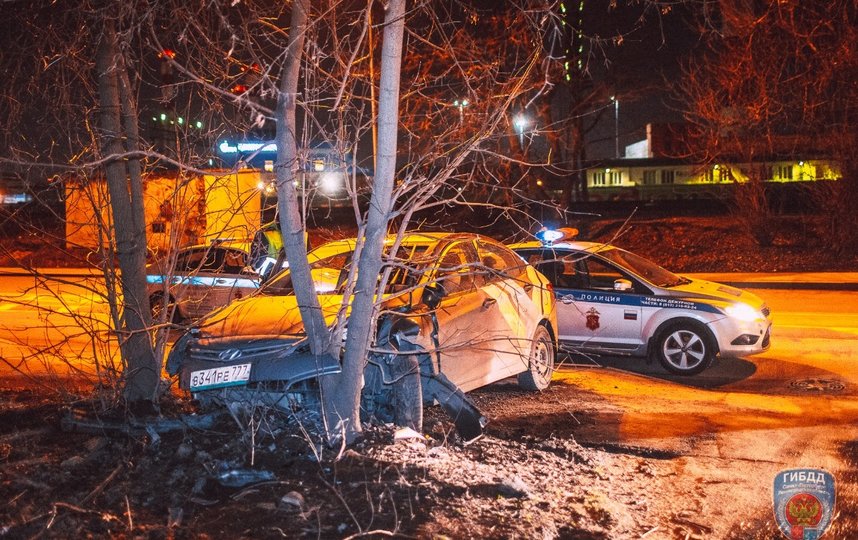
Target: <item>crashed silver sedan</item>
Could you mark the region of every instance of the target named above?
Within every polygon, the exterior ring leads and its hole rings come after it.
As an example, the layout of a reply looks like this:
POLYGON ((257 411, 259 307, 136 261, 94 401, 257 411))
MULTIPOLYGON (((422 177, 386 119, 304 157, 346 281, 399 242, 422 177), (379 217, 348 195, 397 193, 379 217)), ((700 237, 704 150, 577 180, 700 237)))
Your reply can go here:
MULTIPOLYGON (((423 403, 438 402, 455 419, 457 430, 465 441, 480 436, 484 420, 465 392, 514 375, 523 388, 540 391, 549 385, 554 368, 557 330, 554 297, 548 280, 503 244, 475 234, 411 233, 402 238, 394 254, 395 237, 386 240, 389 277, 383 293, 381 314, 364 375, 362 413, 420 430, 423 403)), ((207 316, 176 342, 168 358, 167 372, 180 375, 180 386, 201 397, 222 401, 251 400, 291 411, 317 406, 317 377, 341 371, 340 358, 310 354, 288 270, 275 277, 251 297, 240 300, 207 316)), ((353 239, 325 244, 310 253, 311 272, 326 321, 331 325, 350 302, 347 287, 355 246, 353 239)))

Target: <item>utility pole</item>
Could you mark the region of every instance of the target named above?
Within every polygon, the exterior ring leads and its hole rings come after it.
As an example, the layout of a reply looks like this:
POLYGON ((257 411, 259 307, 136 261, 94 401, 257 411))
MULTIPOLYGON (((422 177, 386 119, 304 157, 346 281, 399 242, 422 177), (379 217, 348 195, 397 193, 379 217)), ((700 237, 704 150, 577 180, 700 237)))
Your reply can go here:
POLYGON ((619 114, 619 102, 614 95, 610 98, 614 101, 615 117, 615 156, 618 160, 620 157, 619 132, 619 124, 618 120, 619 114))

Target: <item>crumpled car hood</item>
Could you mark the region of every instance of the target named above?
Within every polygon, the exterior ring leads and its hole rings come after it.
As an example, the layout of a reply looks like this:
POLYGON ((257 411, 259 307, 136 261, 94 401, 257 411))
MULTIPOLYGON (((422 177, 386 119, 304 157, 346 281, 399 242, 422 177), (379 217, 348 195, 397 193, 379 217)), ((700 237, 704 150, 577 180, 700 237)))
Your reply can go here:
MULTIPOLYGON (((303 326, 297 300, 294 295, 284 296, 271 296, 257 295, 236 301, 209 315, 198 324, 200 338, 243 337, 279 337, 303 334, 303 326)), ((319 300, 327 324, 331 324, 342 304, 343 295, 319 295, 319 300)))

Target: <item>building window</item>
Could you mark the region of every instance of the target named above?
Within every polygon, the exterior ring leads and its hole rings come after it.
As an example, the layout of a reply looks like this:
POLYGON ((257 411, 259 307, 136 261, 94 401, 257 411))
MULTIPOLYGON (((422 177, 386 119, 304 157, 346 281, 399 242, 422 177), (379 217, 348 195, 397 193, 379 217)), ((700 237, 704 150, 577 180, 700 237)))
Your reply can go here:
POLYGON ((776 168, 777 171, 778 179, 783 180, 794 180, 793 173, 793 165, 781 165, 776 168))
POLYGON ((643 170, 643 183, 646 185, 652 185, 656 183, 656 170, 643 170))
POLYGON ((593 176, 593 185, 596 186, 601 186, 605 185, 605 175, 606 173, 602 171, 598 171, 600 172, 595 172, 593 176))
POLYGON ((621 175, 619 171, 609 171, 607 173, 608 185, 619 185, 621 182, 621 175))
POLYGON ((675 179, 675 170, 661 170, 661 184, 673 184, 675 179))

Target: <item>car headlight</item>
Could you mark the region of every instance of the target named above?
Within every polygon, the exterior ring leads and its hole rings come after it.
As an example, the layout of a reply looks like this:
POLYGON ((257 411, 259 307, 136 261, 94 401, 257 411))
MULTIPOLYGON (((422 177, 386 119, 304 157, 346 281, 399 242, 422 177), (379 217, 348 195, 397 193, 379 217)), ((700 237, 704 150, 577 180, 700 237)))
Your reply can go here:
POLYGON ((744 322, 752 322, 758 320, 764 320, 765 318, 761 312, 747 304, 743 303, 736 303, 726 307, 725 311, 728 316, 732 317, 744 322))

